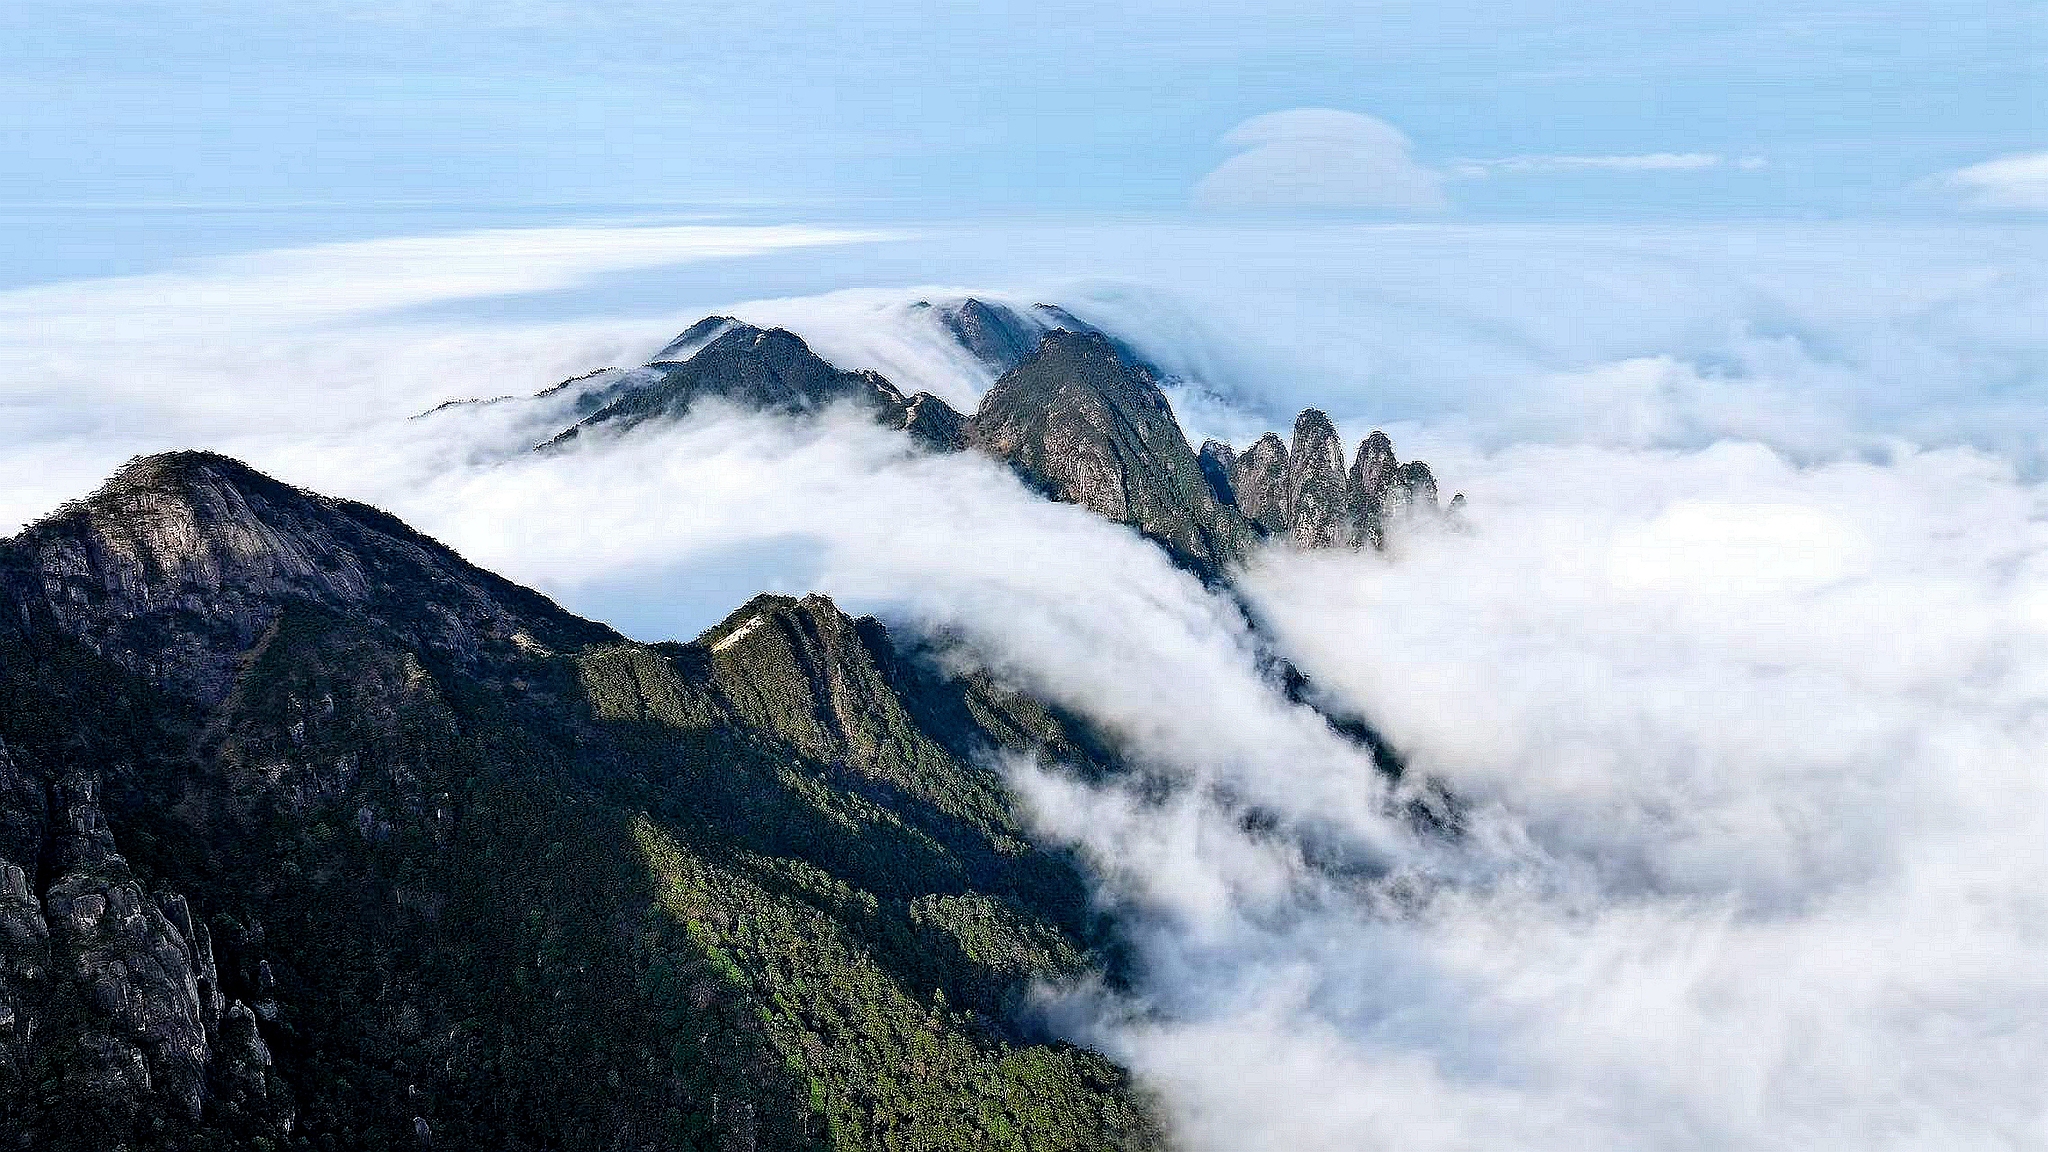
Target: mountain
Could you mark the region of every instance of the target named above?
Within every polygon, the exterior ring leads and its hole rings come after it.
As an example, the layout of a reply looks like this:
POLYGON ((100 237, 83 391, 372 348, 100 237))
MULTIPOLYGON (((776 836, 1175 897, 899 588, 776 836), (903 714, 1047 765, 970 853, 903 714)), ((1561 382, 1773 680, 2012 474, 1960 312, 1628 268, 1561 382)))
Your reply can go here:
POLYGON ((1075 863, 1026 839, 990 753, 1047 751, 1090 772, 1117 771, 1113 754, 1080 723, 982 678, 943 675, 937 661, 820 598, 757 597, 691 644, 639 645, 475 566, 381 511, 293 489, 221 456, 186 452, 134 461, 103 488, 0 545, 0 1131, 32 1149, 387 1148, 1152 1148, 1163 1139, 1147 1100, 1101 1055, 1045 1039, 1031 1022, 1029 983, 1121 969, 1115 932, 1094 914, 1075 863))
POLYGON ((555 448, 598 428, 622 434, 655 417, 678 416, 707 396, 766 411, 800 415, 839 401, 867 407, 885 426, 902 429, 932 451, 974 449, 1005 462, 1028 484, 1053 499, 1080 504, 1153 539, 1181 565, 1209 580, 1220 579, 1264 538, 1306 549, 1381 546, 1391 525, 1437 515, 1436 483, 1425 463, 1398 463, 1383 432, 1367 437, 1350 466, 1331 420, 1318 409, 1306 409, 1295 422, 1292 445, 1269 432, 1241 453, 1217 440, 1194 452, 1172 410, 1157 372, 1126 344, 1050 304, 1022 309, 969 297, 913 305, 998 375, 974 414, 964 415, 928 392, 907 397, 878 373, 835 368, 788 330, 756 328, 728 316, 706 317, 681 334, 645 367, 592 374, 552 389, 576 388, 579 422, 548 442, 555 448))
POLYGON ((679 417, 700 400, 714 397, 743 407, 793 414, 814 411, 836 402, 848 402, 870 409, 881 423, 904 429, 938 447, 954 447, 959 416, 941 400, 924 392, 907 399, 887 380, 873 371, 842 371, 816 355, 800 337, 782 328, 764 330, 722 316, 699 322, 664 349, 653 362, 617 381, 606 381, 602 403, 549 443, 560 447, 586 429, 603 426, 623 433, 654 417, 679 417))
MULTIPOLYGON (((1383 546, 1389 526, 1439 518, 1438 489, 1428 464, 1418 461, 1399 463, 1386 433, 1376 430, 1362 442, 1348 470, 1335 428, 1323 412, 1307 408, 1295 421, 1292 447, 1271 432, 1264 434, 1241 454, 1221 441, 1208 441, 1202 449, 1213 492, 1233 503, 1263 532, 1303 549, 1383 546)), ((1452 510, 1462 507, 1463 496, 1454 497, 1452 510)))
POLYGON ((1057 329, 1077 333, 1100 333, 1113 342, 1122 358, 1157 374, 1157 370, 1129 345, 1054 304, 1038 303, 1022 308, 969 296, 941 301, 920 300, 912 306, 913 313, 930 315, 953 341, 998 376, 1017 367, 1034 354, 1046 336, 1057 329))
POLYGON ((1246 554, 1255 536, 1236 509, 1218 502, 1161 389, 1149 372, 1124 360, 1101 333, 1053 330, 1031 357, 996 380, 970 421, 969 443, 1010 466, 1029 483, 1052 498, 1085 506, 1114 521, 1129 524, 1164 547, 1178 561, 1204 574, 1216 575, 1246 554))

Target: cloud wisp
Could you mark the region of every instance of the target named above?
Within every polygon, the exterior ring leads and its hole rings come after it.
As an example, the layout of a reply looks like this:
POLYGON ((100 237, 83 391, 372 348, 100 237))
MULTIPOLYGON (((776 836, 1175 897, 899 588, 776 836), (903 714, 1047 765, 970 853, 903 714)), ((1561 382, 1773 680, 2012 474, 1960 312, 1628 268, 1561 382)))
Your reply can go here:
POLYGON ((1674 172, 1697 171, 1727 167, 1745 171, 1759 170, 1768 166, 1768 161, 1758 155, 1730 159, 1715 153, 1685 152, 1659 152, 1627 155, 1521 155, 1501 158, 1456 160, 1447 165, 1448 172, 1462 177, 1484 177, 1498 173, 1507 174, 1561 172, 1674 172))
POLYGON ((1962 195, 1968 207, 1987 210, 2048 210, 2048 151, 2010 155, 1970 165, 1949 174, 1944 180, 1948 187, 1962 195))
POLYGON ((1267 214, 1367 214, 1443 212, 1453 206, 1444 186, 1448 179, 1600 173, 1676 173, 1714 170, 1757 171, 1769 165, 1763 156, 1726 157, 1718 153, 1673 151, 1600 155, 1538 154, 1455 160, 1436 166, 1417 159, 1409 138, 1396 126, 1368 114, 1325 108, 1298 108, 1267 113, 1245 120, 1226 133, 1221 142, 1236 153, 1200 179, 1191 198, 1196 209, 1212 212, 1267 214))

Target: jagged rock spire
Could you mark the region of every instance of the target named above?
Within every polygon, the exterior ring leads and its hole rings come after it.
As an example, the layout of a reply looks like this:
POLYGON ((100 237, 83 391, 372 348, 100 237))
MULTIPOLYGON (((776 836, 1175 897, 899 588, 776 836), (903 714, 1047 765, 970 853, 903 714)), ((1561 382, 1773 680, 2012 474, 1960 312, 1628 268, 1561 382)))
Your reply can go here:
POLYGON ((1289 454, 1288 489, 1288 525, 1291 538, 1298 547, 1313 549, 1352 544, 1353 540, 1353 504, 1345 472, 1344 450, 1335 428, 1325 413, 1312 408, 1304 410, 1295 421, 1292 449, 1289 454))
POLYGON ((1275 434, 1269 432, 1263 435, 1237 457, 1232 477, 1233 488, 1239 509, 1269 536, 1288 533, 1291 522, 1289 484, 1289 453, 1286 444, 1275 434))
POLYGON ((1199 453, 1198 458, 1204 477, 1208 481, 1212 495, 1221 504, 1235 506, 1236 499, 1231 479, 1236 460, 1235 450, 1226 442, 1208 438, 1204 443, 1199 453))
POLYGON ((1028 483, 1056 499, 1081 504, 1113 520, 1129 524, 1161 544, 1176 559, 1207 576, 1217 575, 1245 554, 1253 535, 1235 509, 1219 502, 1156 380, 1145 369, 1127 361, 1103 333, 1056 330, 1047 333, 1034 356, 996 381, 970 423, 969 441, 978 449, 1011 465, 1028 483))

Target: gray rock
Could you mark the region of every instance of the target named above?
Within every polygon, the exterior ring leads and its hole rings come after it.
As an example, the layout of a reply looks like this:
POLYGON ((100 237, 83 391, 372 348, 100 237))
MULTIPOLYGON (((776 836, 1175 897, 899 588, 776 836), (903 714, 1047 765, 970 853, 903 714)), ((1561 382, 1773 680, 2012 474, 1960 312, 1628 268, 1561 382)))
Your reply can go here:
POLYGON ((1210 439, 1205 441, 1198 454, 1198 459, 1204 476, 1209 483, 1211 494, 1219 503, 1235 506, 1236 500, 1231 478, 1236 461, 1235 449, 1226 442, 1210 439))
POLYGON ((1297 548, 1314 549, 1353 545, 1357 538, 1353 501, 1346 473, 1343 447, 1333 425, 1325 413, 1313 408, 1302 411, 1295 423, 1292 444, 1288 457, 1288 535, 1297 548))
POLYGON ((662 360, 628 374, 628 379, 611 386, 613 399, 541 447, 557 448, 598 427, 622 434, 651 419, 682 416, 701 399, 718 398, 752 409, 790 414, 812 412, 839 401, 867 407, 889 426, 905 427, 909 403, 887 379, 871 371, 844 371, 819 358, 800 337, 782 328, 764 330, 732 321, 688 357, 674 362, 662 360))
POLYGON ((1266 433, 1236 458, 1232 476, 1233 489, 1239 510, 1269 536, 1291 538, 1290 481, 1289 453, 1285 442, 1273 433, 1266 433))
POLYGON ((994 383, 970 424, 970 442, 978 449, 1009 464, 1025 481, 1054 499, 1082 505, 1110 519, 1133 526, 1162 545, 1178 561, 1207 576, 1216 576, 1245 555, 1254 535, 1236 508, 1218 502, 1157 381, 1144 369, 1126 362, 1101 333, 1049 332, 1034 355, 994 383))

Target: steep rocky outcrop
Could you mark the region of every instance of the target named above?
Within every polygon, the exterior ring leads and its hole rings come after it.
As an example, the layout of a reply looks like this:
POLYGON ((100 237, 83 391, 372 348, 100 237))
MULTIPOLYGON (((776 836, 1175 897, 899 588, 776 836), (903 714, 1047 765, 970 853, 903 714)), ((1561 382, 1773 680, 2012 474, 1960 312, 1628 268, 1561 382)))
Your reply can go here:
POLYGON ((1304 549, 1381 546, 1391 525, 1435 518, 1440 514, 1436 484, 1428 466, 1421 462, 1398 463, 1388 436, 1376 430, 1362 442, 1348 469, 1335 429, 1325 414, 1309 408, 1296 420, 1292 449, 1275 434, 1266 433, 1241 453, 1231 453, 1229 445, 1218 442, 1215 457, 1232 459, 1228 483, 1240 510, 1267 535, 1304 549))
POLYGON ((902 412, 900 427, 914 439, 933 449, 941 451, 957 451, 967 446, 967 419, 943 400, 926 392, 918 392, 911 397, 902 412))
POLYGON ((1312 549, 1353 545, 1359 538, 1354 518, 1355 506, 1346 477, 1344 451, 1334 426, 1323 412, 1308 408, 1296 419, 1288 461, 1288 484, 1289 534, 1296 547, 1312 549))
POLYGON ((681 414, 700 398, 713 397, 768 411, 801 415, 839 401, 865 406, 881 421, 937 452, 974 448, 1005 462, 1035 488, 1054 499, 1080 504, 1153 538, 1179 563, 1208 579, 1219 578, 1264 538, 1307 549, 1378 546, 1391 523, 1435 514, 1435 484, 1425 464, 1398 462, 1383 432, 1369 436, 1347 471, 1344 451, 1329 417, 1309 408, 1295 422, 1292 445, 1270 432, 1241 452, 1215 439, 1192 452, 1161 387, 1159 374, 1134 349, 1055 306, 1038 303, 1027 309, 966 297, 913 305, 998 376, 973 416, 966 416, 924 391, 907 398, 874 372, 846 372, 829 364, 789 331, 760 329, 725 316, 707 317, 676 338, 646 367, 586 378, 574 406, 585 418, 550 443, 557 446, 598 427, 624 432, 655 416, 681 414))
POLYGON ((650 358, 649 364, 680 363, 688 360, 725 333, 745 325, 732 316, 715 315, 706 317, 693 324, 650 358))
POLYGON ((1052 498, 1085 506, 1114 521, 1129 524, 1161 544, 1174 558, 1204 574, 1216 575, 1245 554, 1254 537, 1238 510, 1218 502, 1157 381, 1146 370, 1126 362, 1101 333, 1050 332, 1032 357, 996 381, 970 422, 969 441, 974 447, 1010 465, 1026 481, 1052 498))
POLYGON ((561 613, 543 597, 463 562, 443 546, 376 509, 295 490, 228 458, 185 451, 131 461, 91 498, 72 503, 0 549, 0 609, 24 626, 63 632, 126 669, 210 704, 224 698, 242 659, 289 601, 363 615, 400 629, 411 642, 465 664, 522 646, 574 646, 610 632, 561 613), (434 593, 424 604, 416 594, 423 585, 434 593))
POLYGON ((945 417, 943 401, 924 393, 908 400, 887 380, 873 371, 843 371, 817 356, 800 337, 783 329, 761 329, 724 317, 714 317, 695 324, 646 367, 634 370, 629 381, 611 385, 607 401, 549 443, 559 447, 586 430, 601 427, 623 433, 652 418, 681 416, 700 400, 715 397, 746 408, 793 414, 815 411, 835 403, 851 403, 871 410, 880 422, 942 441, 959 416, 945 417))
MULTIPOLYGON (((1035 303, 1023 308, 970 296, 950 300, 918 301, 912 311, 928 313, 947 335, 997 377, 1031 358, 1048 333, 1058 330, 1077 333, 1092 333, 1102 331, 1055 304, 1035 303)), ((1108 333, 1104 333, 1128 362, 1152 369, 1134 350, 1108 333)))
POLYGON ((917 309, 929 309, 941 326, 960 346, 993 371, 999 373, 1009 370, 1033 353, 1047 326, 1002 305, 992 305, 976 298, 969 297, 958 301, 941 303, 919 302, 917 309))
POLYGON ((1232 483, 1239 509, 1267 535, 1285 538, 1291 530, 1292 516, 1290 501, 1291 469, 1287 444, 1273 433, 1266 433, 1235 458, 1232 483))
POLYGON ((507 1148, 880 1148, 900 1145, 1152 1148, 1160 1135, 1141 1097, 1102 1056, 1039 1038, 1018 1013, 1028 984, 1108 965, 1114 945, 1071 861, 1029 845, 988 752, 1051 746, 1072 763, 1108 762, 1079 725, 973 678, 953 677, 822 599, 760 598, 692 644, 640 646, 475 567, 381 512, 300 492, 220 457, 189 453, 138 460, 95 495, 0 546, 0 1134, 36 1149, 420 1146, 507 1148))
POLYGON ((243 1025, 250 1008, 223 995, 207 928, 193 920, 183 895, 146 892, 116 847, 97 795, 101 782, 87 771, 38 772, 18 762, 0 740, 0 821, 7 835, 0 845, 0 1115, 26 1137, 43 1116, 74 1137, 118 1143, 140 1123, 199 1122, 208 1107, 232 1107, 254 1127, 280 1136, 293 1128, 293 1104, 271 1072, 271 1053, 253 1026, 243 1025), (41 1111, 27 1100, 43 1093, 41 1111))
POLYGON ((1236 505, 1236 497, 1231 478, 1235 467, 1236 453, 1229 444, 1213 439, 1206 440, 1198 454, 1198 461, 1205 479, 1209 485, 1211 495, 1221 504, 1236 505))

